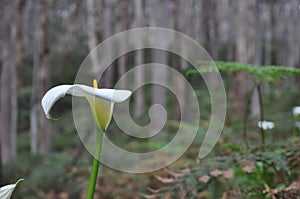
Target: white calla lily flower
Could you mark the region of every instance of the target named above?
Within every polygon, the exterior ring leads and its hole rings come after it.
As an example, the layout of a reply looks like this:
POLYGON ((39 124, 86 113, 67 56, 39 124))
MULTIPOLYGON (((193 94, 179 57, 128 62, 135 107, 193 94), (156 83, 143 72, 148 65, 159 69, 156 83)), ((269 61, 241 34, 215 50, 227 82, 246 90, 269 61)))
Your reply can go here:
POLYGON ((21 179, 19 180, 14 184, 7 185, 2 187, 0 187, 0 198, 3 199, 10 199, 12 194, 13 194, 13 192, 19 182, 23 180, 24 179, 21 179))
POLYGON ((295 117, 300 115, 300 106, 297 106, 293 107, 293 114, 295 117))
POLYGON ((272 129, 276 126, 275 125, 273 122, 267 121, 263 120, 265 121, 260 121, 257 123, 258 127, 264 130, 272 129))
POLYGON ((52 118, 49 113, 54 104, 61 98, 67 94, 78 97, 85 97, 90 105, 95 121, 98 127, 99 127, 104 131, 106 130, 110 122, 112 115, 114 103, 119 103, 125 101, 131 95, 131 91, 127 90, 105 89, 98 89, 97 81, 94 81, 94 87, 90 87, 85 85, 78 84, 70 85, 63 85, 57 86, 51 89, 46 93, 42 99, 42 107, 48 119, 52 118))

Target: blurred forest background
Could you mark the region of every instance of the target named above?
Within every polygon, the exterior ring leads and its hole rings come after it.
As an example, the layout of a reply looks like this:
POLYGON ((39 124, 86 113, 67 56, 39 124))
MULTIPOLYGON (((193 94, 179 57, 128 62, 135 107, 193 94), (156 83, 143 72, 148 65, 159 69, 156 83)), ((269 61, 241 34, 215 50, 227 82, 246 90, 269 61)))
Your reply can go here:
MULTIPOLYGON (((150 26, 164 27, 176 30, 188 35, 200 43, 215 61, 224 61, 258 65, 277 65, 300 69, 300 0, 294 0, 141 0, 0 0, 0 67, 1 71, 0 106, 0 166, 0 186, 23 176, 26 180, 20 187, 24 187, 15 198, 77 198, 85 194, 91 158, 80 143, 72 120, 70 99, 62 100, 56 109, 56 115, 62 116, 64 121, 53 122, 46 119, 40 107, 41 98, 46 91, 55 85, 73 83, 78 69, 84 59, 95 46, 112 35, 132 28, 150 26), (61 177, 64 172, 67 176, 61 177)), ((299 78, 292 77, 274 87, 266 86, 265 99, 266 109, 272 111, 265 115, 274 120, 284 122, 278 130, 292 136, 293 128, 291 110, 293 106, 299 105, 299 78), (279 117, 275 114, 275 110, 281 113, 279 117)), ((107 168, 102 168, 107 171, 101 175, 99 193, 104 198, 141 198, 133 192, 146 192, 145 187, 158 183, 151 174, 132 176, 128 174, 120 174, 107 168)), ((228 118, 225 129, 239 141, 241 115, 245 115, 246 96, 249 83, 244 73, 232 73, 224 76, 229 102, 228 118)), ((109 67, 101 84, 104 87, 113 87, 120 76, 133 67, 150 61, 147 50, 141 50, 119 58, 109 67)), ((144 103, 160 103, 176 110, 168 101, 166 93, 162 92, 159 99, 154 99, 144 89, 133 94, 133 114, 136 119, 145 118, 148 111, 144 103)), ((259 103, 256 99, 258 94, 254 92, 252 97, 251 114, 253 118, 259 115, 259 103)), ((164 53, 165 58, 151 57, 151 62, 169 63, 172 57, 164 53)), ((197 156, 193 151, 180 164, 194 162, 197 156)), ((163 71, 154 71, 150 74, 138 74, 135 80, 137 84, 147 75, 154 75, 163 71)), ((176 69, 185 74, 187 68, 179 65, 176 69)), ((117 127, 112 127, 112 135, 117 134, 117 127)), ((205 96, 206 107, 209 107, 209 97, 205 96)), ((177 120, 179 116, 175 114, 169 119, 177 120)), ((278 134, 283 140, 288 137, 278 134)), ((191 78, 192 84, 198 84, 191 78)), ((122 45, 118 48, 127 48, 122 45)), ((257 140, 254 135, 253 142, 257 140)), ((269 142, 275 142, 275 138, 269 142)), ((255 119, 253 125, 255 130, 255 119)), ((217 187, 216 183, 212 186, 217 187)))

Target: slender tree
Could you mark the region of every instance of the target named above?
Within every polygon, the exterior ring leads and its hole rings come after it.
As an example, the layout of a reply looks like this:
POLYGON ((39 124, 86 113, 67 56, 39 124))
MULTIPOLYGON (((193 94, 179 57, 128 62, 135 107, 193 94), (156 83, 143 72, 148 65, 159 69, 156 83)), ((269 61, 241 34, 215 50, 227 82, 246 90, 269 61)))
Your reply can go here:
MULTIPOLYGON (((136 92, 134 96, 134 116, 138 118, 142 116, 144 112, 144 107, 145 97, 144 90, 141 86, 136 92)), ((133 26, 136 27, 141 27, 146 24, 145 23, 145 19, 143 9, 143 1, 141 0, 135 0, 134 3, 134 22, 133 26)), ((135 66, 138 66, 144 63, 144 50, 143 49, 135 51, 135 56, 134 58, 135 66)), ((141 85, 144 79, 145 74, 143 70, 138 69, 134 70, 136 71, 134 75, 134 81, 136 85, 141 85)), ((141 48, 143 43, 143 39, 141 35, 137 35, 136 41, 135 44, 137 48, 141 48)))
MULTIPOLYGON (((245 13, 247 12, 247 1, 237 1, 237 38, 236 43, 237 47, 236 56, 236 60, 241 63, 247 63, 247 47, 246 49, 247 43, 246 22, 246 17, 245 13)), ((238 73, 236 78, 237 84, 236 93, 235 108, 237 112, 237 113, 242 114, 244 113, 245 101, 245 97, 246 81, 245 83, 246 78, 245 74, 241 72, 242 73, 238 73)))
MULTIPOLYGON (((48 35, 49 29, 49 8, 48 1, 46 0, 41 0, 41 37, 40 58, 40 67, 38 77, 39 75, 39 82, 41 90, 40 89, 40 94, 39 99, 41 99, 42 95, 47 92, 49 85, 49 58, 50 48, 48 35)), ((51 139, 51 128, 49 120, 45 117, 41 117, 41 130, 39 131, 40 135, 39 137, 40 141, 40 149, 39 149, 41 154, 47 154, 51 151, 51 147, 52 143, 51 139)))
POLYGON ((2 10, 3 14, 4 12, 1 22, 1 26, 2 31, 1 40, 2 45, 1 52, 1 60, 2 64, 1 77, 1 113, 0 117, 1 129, 0 135, 1 149, 1 160, 3 164, 16 157, 17 153, 17 119, 18 115, 17 96, 17 89, 16 56, 16 45, 15 43, 16 35, 14 30, 16 29, 16 22, 17 8, 15 2, 5 1, 2 10))
MULTIPOLYGON (((96 13, 94 9, 95 7, 95 1, 93 0, 88 0, 86 1, 87 15, 87 25, 88 43, 88 47, 90 52, 95 48, 98 43, 96 34, 96 30, 95 17, 95 13, 96 13)), ((97 53, 92 53, 91 56, 92 67, 92 71, 93 73, 97 73, 99 69, 99 61, 97 53)))
MULTIPOLYGON (((130 15, 129 4, 129 0, 123 0, 122 2, 121 0, 120 10, 120 19, 118 23, 120 31, 125 31, 129 29, 130 23, 130 18, 129 13, 130 15)), ((127 64, 128 56, 126 55, 124 55, 118 58, 118 73, 119 77, 126 73, 128 62, 127 64)), ((125 41, 122 41, 118 43, 118 46, 121 51, 125 50, 127 48, 128 44, 128 39, 125 39, 125 41)), ((127 84, 127 79, 123 77, 124 78, 121 78, 120 83, 120 88, 125 89, 127 84)))
POLYGON ((267 8, 265 11, 265 13, 266 17, 264 21, 265 27, 265 45, 264 60, 264 64, 267 65, 271 65, 272 55, 272 45, 273 33, 273 29, 274 23, 273 25, 274 13, 274 3, 273 1, 269 1, 267 4, 267 8))
MULTIPOLYGON (((158 1, 160 0, 153 0, 149 1, 150 17, 150 26, 170 28, 173 26, 171 5, 172 2, 168 0, 158 1)), ((166 105, 166 89, 158 85, 152 85, 152 98, 151 100, 153 104, 161 104, 164 108, 166 105)), ((151 72, 151 77, 154 82, 160 82, 165 85, 168 80, 168 75, 166 69, 161 69, 153 68, 151 72)), ((152 53, 152 62, 157 63, 168 65, 168 58, 167 53, 155 50, 152 53)), ((170 45, 170 38, 166 38, 162 40, 156 40, 153 42, 158 42, 167 47, 170 45)), ((155 116, 154 116, 156 118, 160 118, 155 116)))
MULTIPOLYGON (((115 2, 110 0, 104 0, 103 19, 103 39, 106 39, 112 36, 113 31, 112 27, 113 23, 113 7, 115 2)), ((112 65, 106 69, 104 78, 103 79, 103 85, 106 87, 112 87, 113 85, 113 79, 114 69, 112 65)), ((113 46, 109 45, 110 46, 106 46, 106 57, 101 59, 111 60, 111 58, 113 55, 113 46)), ((108 64, 110 63, 106 63, 104 64, 108 64)))
MULTIPOLYGON (((250 0, 249 2, 248 0, 249 9, 247 13, 248 13, 248 19, 249 23, 247 31, 248 32, 247 47, 248 45, 247 52, 247 63, 252 64, 261 65, 262 44, 261 40, 262 40, 261 36, 262 36, 261 32, 261 27, 260 23, 261 19, 260 15, 259 4, 256 0, 250 0)), ((254 116, 258 116, 260 111, 260 106, 258 98, 258 94, 257 90, 255 90, 252 95, 251 104, 251 115, 254 116)), ((250 90, 253 86, 253 82, 252 81, 248 81, 248 89, 246 90, 250 90)))
POLYGON ((39 119, 38 121, 40 111, 39 100, 39 90, 40 90, 38 78, 39 69, 40 61, 40 47, 41 43, 40 38, 41 32, 40 17, 40 5, 38 4, 31 4, 33 12, 32 13, 34 17, 33 18, 35 21, 34 32, 33 30, 35 40, 34 41, 33 63, 32 85, 32 90, 30 102, 31 107, 30 114, 30 131, 31 135, 30 144, 30 148, 31 154, 35 155, 39 153, 39 147, 38 149, 39 143, 38 135, 39 129, 39 119))

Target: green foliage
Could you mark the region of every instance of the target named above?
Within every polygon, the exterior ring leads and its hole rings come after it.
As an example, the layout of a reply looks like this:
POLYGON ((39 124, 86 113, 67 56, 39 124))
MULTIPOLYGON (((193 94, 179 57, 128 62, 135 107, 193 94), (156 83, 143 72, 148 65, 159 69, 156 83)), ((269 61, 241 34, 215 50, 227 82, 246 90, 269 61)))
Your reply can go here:
POLYGON ((198 70, 190 69, 186 72, 187 76, 219 71, 224 72, 242 72, 251 77, 256 87, 265 83, 270 83, 272 88, 270 96, 266 96, 267 111, 265 115, 267 119, 273 119, 276 124, 276 129, 268 132, 268 140, 273 144, 265 144, 255 148, 258 142, 260 133, 256 125, 256 121, 249 122, 248 141, 250 144, 250 149, 245 149, 241 142, 241 138, 238 132, 243 128, 235 123, 230 122, 230 117, 227 121, 230 131, 225 127, 223 134, 213 153, 210 157, 203 159, 198 163, 183 169, 166 173, 166 179, 158 179, 163 183, 163 187, 158 190, 151 193, 162 198, 167 195, 172 197, 182 195, 186 198, 221 198, 220 189, 225 198, 267 198, 271 197, 286 198, 293 198, 291 194, 300 193, 300 182, 298 182, 299 170, 299 145, 293 146, 297 137, 291 137, 293 122, 291 111, 293 104, 297 104, 297 99, 291 90, 281 84, 278 90, 273 84, 286 79, 294 75, 300 75, 300 69, 278 66, 258 66, 235 63, 221 62, 212 63, 206 62, 198 62, 199 66, 198 70), (278 140, 282 141, 277 144, 278 140), (288 135, 290 139, 286 139, 288 135))
MULTIPOLYGON (((183 195, 187 198, 197 198, 203 195, 207 195, 208 198, 214 198, 211 194, 215 191, 209 191, 213 185, 213 190, 224 190, 223 194, 234 196, 236 198, 265 198, 268 192, 266 190, 266 185, 272 188, 287 187, 292 183, 291 175, 294 171, 290 171, 290 164, 288 156, 289 149, 271 145, 260 148, 257 148, 248 153, 237 153, 232 155, 207 158, 192 166, 176 171, 166 170, 165 178, 159 177, 158 180, 162 182, 163 186, 157 194, 156 191, 152 191, 154 195, 162 198, 166 195, 176 196, 183 195), (281 150, 275 150, 276 148, 281 150)), ((295 156, 299 156, 296 152, 295 156)))
POLYGON ((288 78, 286 77, 290 77, 293 75, 300 75, 300 69, 293 68, 284 66, 260 66, 256 65, 242 64, 234 62, 217 62, 213 63, 209 62, 200 62, 198 63, 199 67, 196 71, 196 69, 191 69, 187 70, 186 74, 187 76, 195 74, 202 74, 204 73, 221 71, 228 72, 244 72, 249 75, 250 75, 255 78, 256 78, 261 82, 275 83, 276 82, 281 79, 288 78))

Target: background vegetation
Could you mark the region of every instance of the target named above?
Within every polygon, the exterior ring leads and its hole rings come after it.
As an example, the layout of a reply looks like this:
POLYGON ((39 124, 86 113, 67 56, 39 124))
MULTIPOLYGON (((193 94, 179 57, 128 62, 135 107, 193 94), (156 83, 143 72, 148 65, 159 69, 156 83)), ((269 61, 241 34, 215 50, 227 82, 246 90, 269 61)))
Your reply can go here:
MULTIPOLYGON (((179 0, 64 0, 0 0, 0 66, 1 72, 0 103, 0 185, 12 183, 21 178, 26 179, 19 186, 13 198, 85 198, 92 158, 82 145, 73 124, 70 97, 59 101, 52 112, 63 119, 56 122, 47 121, 42 112, 40 105, 41 98, 46 91, 55 85, 73 83, 78 68, 91 49, 103 40, 116 33, 136 27, 153 26, 169 28, 185 33, 200 43, 217 63, 226 87, 228 106, 226 122, 222 135, 212 153, 204 159, 198 160, 197 155, 204 134, 209 123, 210 113, 210 98, 199 73, 213 72, 208 66, 201 71, 195 71, 176 56, 160 51, 146 49, 133 52, 121 57, 110 66, 100 84, 105 87, 112 87, 121 75, 136 65, 154 62, 165 64, 169 63, 186 77, 195 89, 200 102, 201 114, 199 134, 190 148, 182 157, 168 168, 152 173, 136 175, 123 173, 101 166, 96 198, 291 198, 299 197, 299 117, 293 117, 292 108, 299 105, 300 27, 300 4, 298 0, 191 0, 187 1, 179 0), (257 127, 257 122, 263 119, 275 122, 275 129, 263 131, 257 127)), ((131 101, 132 115, 137 122, 144 124, 148 122, 147 112, 151 104, 160 103, 168 110, 169 116, 164 131, 170 141, 179 122, 180 115, 175 98, 164 89, 147 85, 134 94, 131 101)), ((109 131, 110 138, 119 145, 134 151, 154 150, 167 144, 144 140, 143 142, 126 137, 113 122, 109 131)), ((152 74, 139 74, 136 83, 147 76, 164 75, 162 71, 152 71, 152 74)))

